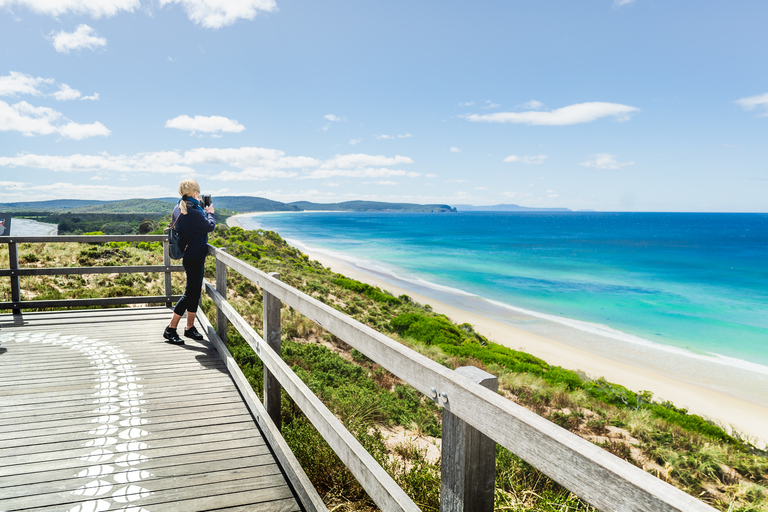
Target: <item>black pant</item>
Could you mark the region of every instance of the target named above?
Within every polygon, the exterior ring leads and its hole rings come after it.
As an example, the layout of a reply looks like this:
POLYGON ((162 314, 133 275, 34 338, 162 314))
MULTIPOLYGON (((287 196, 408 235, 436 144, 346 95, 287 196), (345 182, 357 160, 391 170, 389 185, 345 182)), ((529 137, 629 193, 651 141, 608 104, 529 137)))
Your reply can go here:
POLYGON ((198 258, 183 258, 182 262, 186 275, 186 288, 184 293, 174 308, 174 313, 182 316, 186 310, 191 313, 196 313, 200 298, 204 272, 205 256, 198 258))

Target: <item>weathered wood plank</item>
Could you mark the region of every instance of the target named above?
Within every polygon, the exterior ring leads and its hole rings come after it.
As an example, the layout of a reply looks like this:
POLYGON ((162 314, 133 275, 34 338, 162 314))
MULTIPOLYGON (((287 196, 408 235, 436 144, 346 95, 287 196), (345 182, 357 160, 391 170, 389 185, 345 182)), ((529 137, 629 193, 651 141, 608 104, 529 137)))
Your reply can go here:
POLYGON ((0 277, 19 276, 19 277, 30 276, 59 275, 77 275, 100 274, 141 273, 147 273, 184 272, 183 265, 140 265, 138 266, 114 266, 92 267, 59 267, 35 268, 0 269, 0 277))
POLYGON ((120 305, 129 304, 152 304, 165 303, 179 300, 181 295, 174 295, 172 296, 139 296, 83 299, 47 300, 34 300, 14 302, 0 302, 0 310, 17 309, 46 308, 62 308, 75 307, 98 306, 120 305))
MULTIPOLYGON (((173 430, 151 431, 141 437, 141 442, 147 444, 161 442, 165 445, 176 445, 186 443, 190 444, 213 441, 221 439, 235 439, 253 437, 252 423, 244 422, 212 425, 208 422, 198 426, 190 426, 187 421, 183 428, 173 430)), ((39 441, 2 449, 3 458, 41 453, 48 457, 57 452, 70 452, 82 449, 84 443, 83 439, 73 439, 69 437, 55 443, 50 442, 46 439, 37 440, 39 441)), ((127 441, 119 436, 125 429, 113 435, 103 438, 103 442, 98 443, 99 446, 112 446, 127 441)), ((6 460, 2 460, 0 465, 4 465, 6 460)), ((91 436, 87 441, 93 440, 91 436)))
MULTIPOLYGON (((224 454, 227 458, 219 460, 208 460, 183 464, 161 465, 158 461, 153 465, 147 464, 142 467, 142 471, 148 471, 153 475, 146 480, 173 477, 179 473, 179 468, 183 466, 183 473, 189 475, 204 475, 217 472, 242 469, 260 472, 265 475, 280 474, 280 468, 273 463, 273 459, 270 454, 256 455, 252 449, 247 457, 233 457, 233 451, 226 452, 222 451, 216 454, 224 454)), ((34 474, 39 481, 31 484, 26 482, 22 485, 6 486, 2 488, 2 497, 7 499, 73 490, 83 486, 92 480, 94 476, 72 476, 71 471, 63 470, 34 474)))
POLYGON ((11 236, 0 239, 0 243, 46 243, 50 242, 61 243, 75 242, 86 243, 129 242, 137 242, 168 241, 168 235, 56 235, 54 236, 11 236))
MULTIPOLYGON (((189 472, 197 472, 198 465, 202 464, 222 468, 229 467, 230 461, 241 461, 247 465, 274 465, 274 457, 266 450, 262 446, 250 448, 239 448, 209 452, 196 452, 185 454, 180 454, 172 458, 150 459, 141 463, 140 470, 153 472, 163 468, 171 468, 175 471, 189 472)), ((10 495, 25 495, 24 489, 29 485, 45 484, 52 481, 78 479, 83 484, 101 476, 101 473, 90 469, 98 466, 88 466, 80 469, 56 469, 48 471, 31 473, 27 474, 24 481, 17 481, 13 484, 6 482, 0 485, 0 497, 4 496, 5 491, 10 495)), ((127 470, 127 468, 122 468, 117 472, 127 470)))
MULTIPOLYGON (((265 475, 258 475, 252 470, 236 470, 202 475, 173 475, 169 478, 155 479, 146 478, 141 480, 141 485, 103 485, 96 487, 97 496, 119 496, 124 503, 129 503, 131 507, 154 505, 171 501, 184 501, 215 496, 223 503, 236 501, 228 495, 246 491, 251 494, 246 498, 248 503, 253 503, 255 491, 258 491, 259 502, 267 502, 277 498, 291 498, 291 491, 284 486, 284 479, 279 472, 265 475), (226 493, 220 490, 226 485, 226 493)), ((73 506, 81 502, 83 497, 74 493, 75 489, 59 492, 26 496, 4 500, 3 506, 10 510, 27 508, 31 506, 38 510, 44 510, 49 507, 73 506)))

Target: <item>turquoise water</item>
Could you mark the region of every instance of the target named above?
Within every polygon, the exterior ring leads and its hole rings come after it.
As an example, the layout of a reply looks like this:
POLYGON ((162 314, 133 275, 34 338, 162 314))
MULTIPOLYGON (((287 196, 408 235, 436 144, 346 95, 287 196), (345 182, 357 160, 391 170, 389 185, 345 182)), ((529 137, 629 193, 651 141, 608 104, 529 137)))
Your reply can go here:
POLYGON ((627 344, 637 347, 652 347, 695 358, 716 359, 721 363, 768 374, 768 214, 568 213, 466 212, 447 214, 364 213, 313 212, 264 215, 239 219, 245 228, 273 230, 308 249, 328 251, 375 273, 406 283, 407 288, 462 307, 463 297, 483 297, 490 306, 479 312, 552 336, 554 324, 573 330, 596 350, 627 344))

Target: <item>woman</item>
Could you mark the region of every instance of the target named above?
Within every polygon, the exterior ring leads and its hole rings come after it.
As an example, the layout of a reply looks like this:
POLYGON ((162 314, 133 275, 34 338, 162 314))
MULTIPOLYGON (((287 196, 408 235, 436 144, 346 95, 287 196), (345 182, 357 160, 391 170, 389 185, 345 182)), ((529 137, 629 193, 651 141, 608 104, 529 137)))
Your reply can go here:
POLYGON ((216 224, 213 206, 202 207, 199 196, 200 190, 198 183, 192 179, 186 179, 179 184, 179 194, 183 197, 173 210, 172 221, 179 233, 181 247, 186 247, 182 262, 186 275, 186 290, 176 305, 170 324, 165 330, 163 335, 168 343, 177 344, 185 344, 177 332, 177 327, 183 315, 187 313, 186 326, 183 336, 196 340, 204 339, 203 335, 198 332, 194 324, 201 293, 203 278, 205 258, 208 251, 208 234, 214 230, 216 224))

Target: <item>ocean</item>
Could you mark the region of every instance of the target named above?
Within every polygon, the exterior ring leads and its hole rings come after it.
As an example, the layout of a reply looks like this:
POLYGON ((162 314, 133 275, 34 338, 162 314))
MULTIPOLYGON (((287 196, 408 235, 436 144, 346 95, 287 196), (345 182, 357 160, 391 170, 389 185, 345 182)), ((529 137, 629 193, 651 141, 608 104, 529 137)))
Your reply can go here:
POLYGON ((346 212, 304 212, 257 215, 238 219, 245 228, 274 230, 295 246, 345 261, 390 283, 438 300, 586 350, 701 383, 768 405, 768 214, 500 212, 418 213, 346 212))

